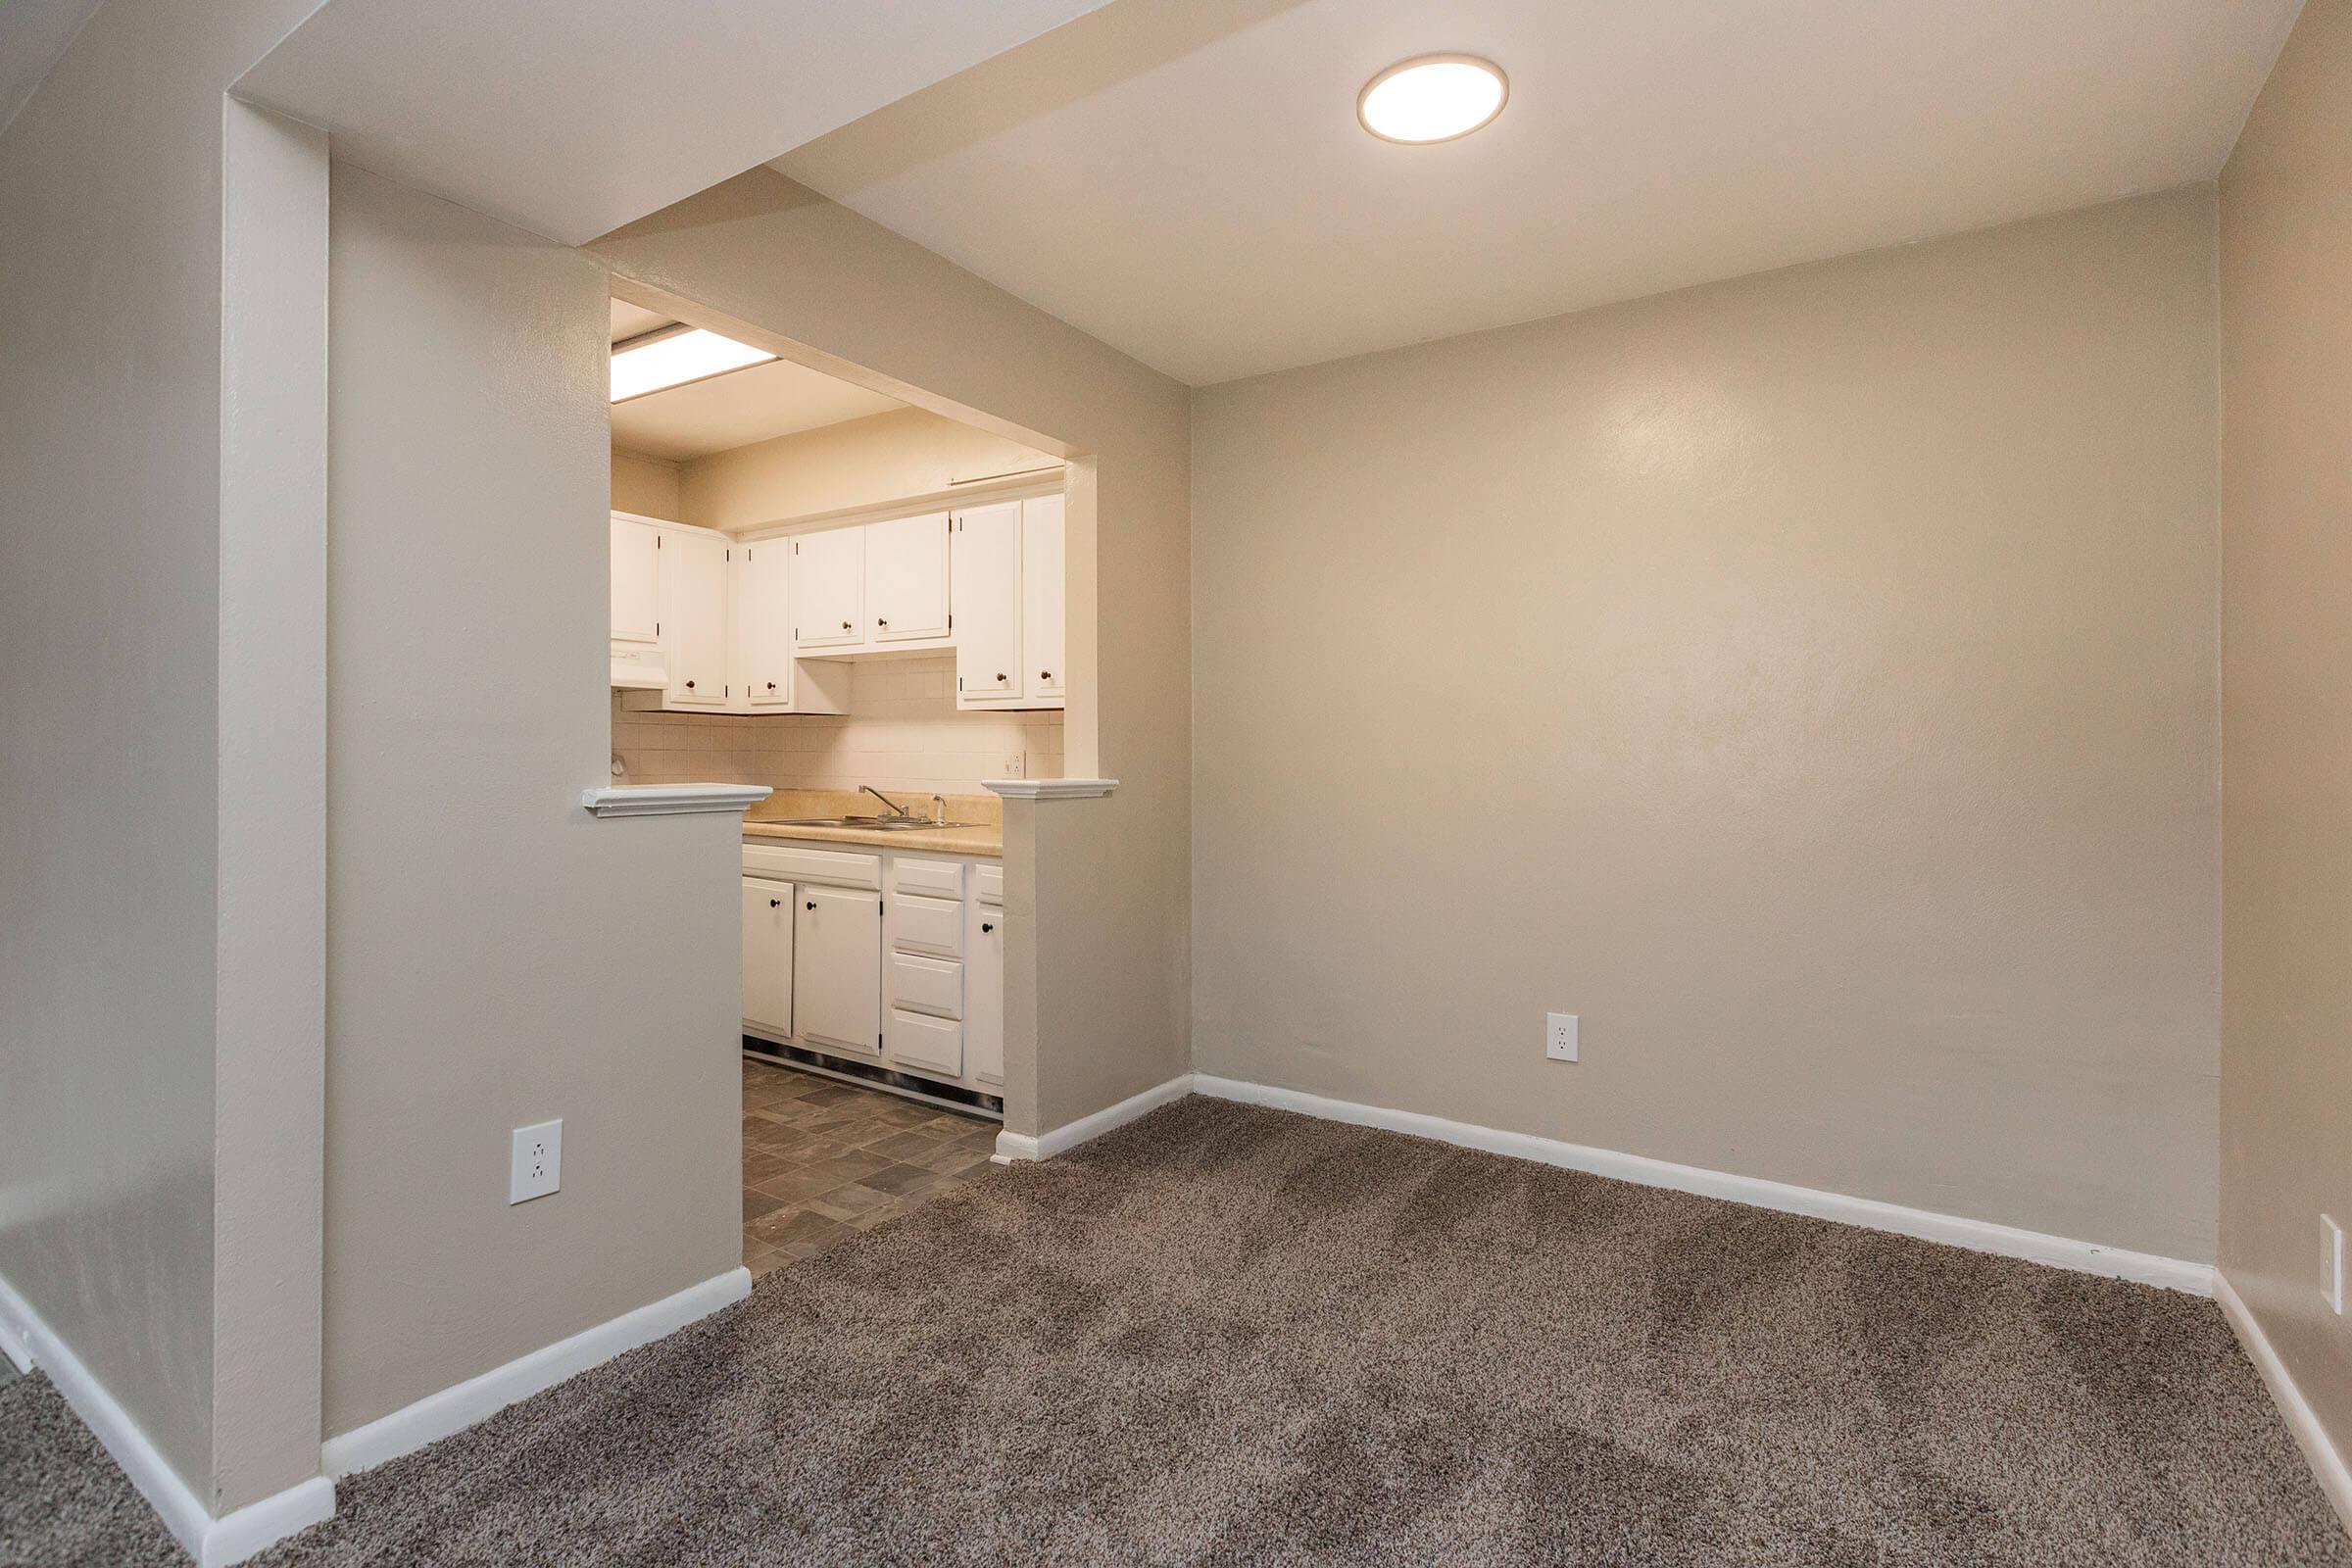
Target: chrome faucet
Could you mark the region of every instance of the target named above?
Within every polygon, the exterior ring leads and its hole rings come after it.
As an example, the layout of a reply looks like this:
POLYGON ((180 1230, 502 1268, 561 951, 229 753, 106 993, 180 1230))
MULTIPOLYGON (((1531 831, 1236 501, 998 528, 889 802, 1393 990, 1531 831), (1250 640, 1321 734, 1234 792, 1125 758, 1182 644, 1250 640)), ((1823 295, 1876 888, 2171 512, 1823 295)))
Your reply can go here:
POLYGON ((933 821, 937 824, 945 824, 947 819, 944 795, 935 793, 932 800, 934 809, 933 814, 933 821))
POLYGON ((902 818, 912 818, 913 814, 905 808, 869 785, 861 784, 859 788, 861 792, 870 794, 887 806, 895 816, 902 818))

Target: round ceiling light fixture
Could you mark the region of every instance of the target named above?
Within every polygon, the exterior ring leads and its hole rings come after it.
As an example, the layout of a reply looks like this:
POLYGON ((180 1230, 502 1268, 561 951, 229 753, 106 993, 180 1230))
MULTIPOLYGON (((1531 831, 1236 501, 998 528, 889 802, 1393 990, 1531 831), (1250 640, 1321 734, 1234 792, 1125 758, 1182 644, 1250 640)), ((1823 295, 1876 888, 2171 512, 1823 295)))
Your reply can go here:
POLYGON ((1488 60, 1464 54, 1432 54, 1403 61, 1378 74, 1362 88, 1357 105, 1359 121, 1371 134, 1394 143, 1421 145, 1443 142, 1468 135, 1495 120, 1508 100, 1508 83, 1502 70, 1488 60))

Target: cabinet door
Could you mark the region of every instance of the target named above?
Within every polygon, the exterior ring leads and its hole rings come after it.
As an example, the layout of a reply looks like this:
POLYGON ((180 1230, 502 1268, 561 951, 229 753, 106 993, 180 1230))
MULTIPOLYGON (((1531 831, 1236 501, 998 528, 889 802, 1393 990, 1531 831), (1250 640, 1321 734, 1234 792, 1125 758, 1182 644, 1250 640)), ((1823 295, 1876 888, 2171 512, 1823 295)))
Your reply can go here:
POLYGON ((871 622, 870 640, 880 645, 945 637, 949 629, 949 515, 943 513, 871 523, 863 528, 865 612, 871 622))
POLYGON ((794 662, 788 589, 792 552, 790 540, 772 540, 741 547, 736 568, 733 669, 730 682, 741 694, 741 706, 751 710, 789 709, 793 702, 794 662))
POLYGON ((1020 600, 1020 503, 981 506, 955 514, 953 583, 959 708, 1015 706, 1023 691, 1020 600))
POLYGON ((881 896, 869 891, 827 888, 801 884, 796 891, 793 1002, 797 1038, 811 1046, 878 1056, 881 1047, 881 896))
POLYGON ((975 903, 965 906, 968 924, 964 969, 963 1034, 967 1071, 978 1082, 999 1088, 1004 1083, 1004 909, 975 903))
POLYGON ((1064 499, 1059 495, 1033 499, 1022 503, 1022 581, 1025 700, 1033 706, 1061 707, 1064 699, 1066 572, 1064 499))
POLYGON ((660 530, 647 523, 616 514, 611 517, 611 560, 612 640, 651 646, 660 637, 660 606, 659 595, 660 530))
POLYGON ((796 918, 794 884, 750 876, 742 878, 742 1017, 746 1028, 788 1040, 792 1035, 793 947, 796 918))
POLYGON ((854 646, 862 641, 864 546, 862 528, 847 527, 801 535, 791 540, 790 592, 795 645, 801 649, 854 646))
POLYGON ((664 635, 669 659, 667 707, 724 709, 729 697, 728 652, 729 544, 722 536, 682 528, 662 532, 661 579, 664 635))

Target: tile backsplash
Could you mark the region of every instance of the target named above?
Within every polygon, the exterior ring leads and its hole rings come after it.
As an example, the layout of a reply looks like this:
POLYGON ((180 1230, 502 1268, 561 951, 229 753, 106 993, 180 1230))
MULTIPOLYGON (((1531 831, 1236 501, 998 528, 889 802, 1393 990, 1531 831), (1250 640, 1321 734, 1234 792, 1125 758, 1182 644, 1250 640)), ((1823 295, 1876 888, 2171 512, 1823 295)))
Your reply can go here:
POLYGON ((849 712, 841 715, 731 715, 623 711, 613 695, 612 747, 625 769, 617 782, 648 784, 701 781, 762 784, 777 788, 853 788, 861 783, 921 793, 980 794, 982 778, 1005 776, 1008 758, 1024 757, 1026 777, 1060 777, 1063 772, 1063 716, 1060 711, 958 712, 955 706, 955 662, 953 654, 933 658, 861 661, 852 666, 849 712))

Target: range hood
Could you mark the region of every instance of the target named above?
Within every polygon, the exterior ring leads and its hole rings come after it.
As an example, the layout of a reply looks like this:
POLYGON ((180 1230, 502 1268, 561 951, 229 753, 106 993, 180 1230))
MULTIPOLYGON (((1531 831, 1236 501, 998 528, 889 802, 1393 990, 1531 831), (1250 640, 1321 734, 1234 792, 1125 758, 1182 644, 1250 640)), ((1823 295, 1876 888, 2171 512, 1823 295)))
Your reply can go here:
POLYGON ((667 687, 665 662, 662 653, 653 649, 633 650, 616 647, 612 652, 611 663, 611 687, 616 690, 661 690, 667 687))

